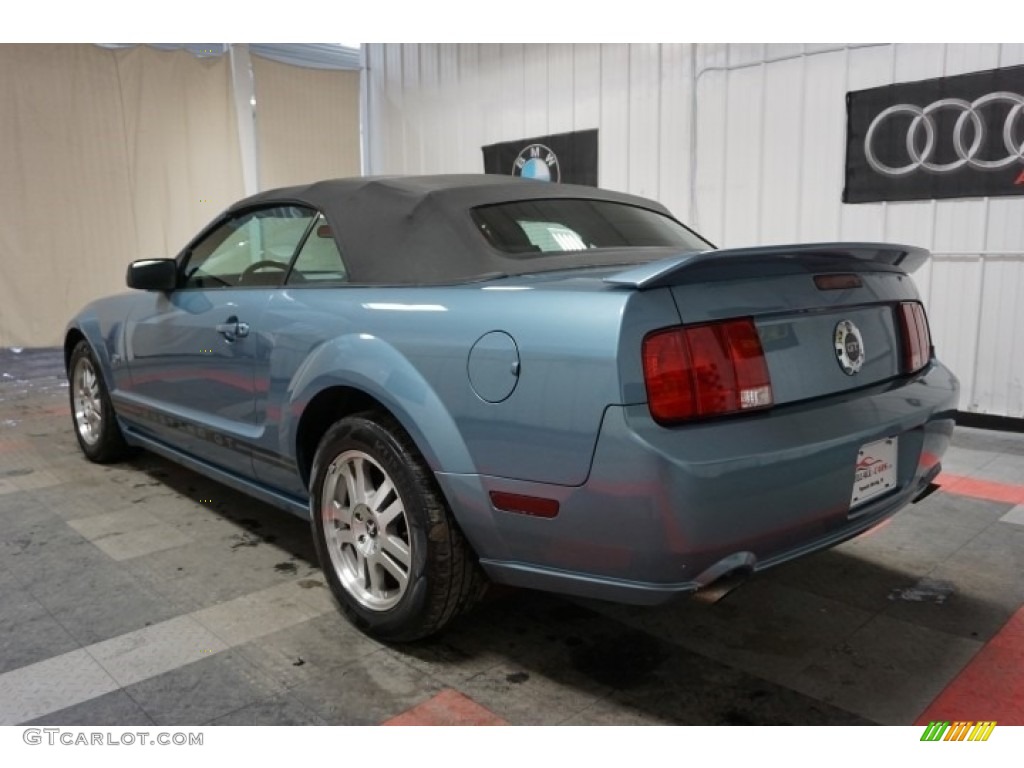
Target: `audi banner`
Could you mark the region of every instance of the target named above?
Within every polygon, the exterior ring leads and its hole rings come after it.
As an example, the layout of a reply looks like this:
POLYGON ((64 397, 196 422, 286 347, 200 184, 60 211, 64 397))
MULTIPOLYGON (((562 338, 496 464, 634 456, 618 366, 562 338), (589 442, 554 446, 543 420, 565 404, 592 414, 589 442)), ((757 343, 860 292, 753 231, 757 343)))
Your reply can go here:
POLYGON ((484 146, 483 150, 485 174, 508 174, 547 181, 597 186, 598 180, 598 129, 586 130, 525 139, 484 146))
POLYGON ((1020 195, 1024 192, 1024 65, 956 76, 879 87, 847 93, 847 137, 844 203, 1020 195))

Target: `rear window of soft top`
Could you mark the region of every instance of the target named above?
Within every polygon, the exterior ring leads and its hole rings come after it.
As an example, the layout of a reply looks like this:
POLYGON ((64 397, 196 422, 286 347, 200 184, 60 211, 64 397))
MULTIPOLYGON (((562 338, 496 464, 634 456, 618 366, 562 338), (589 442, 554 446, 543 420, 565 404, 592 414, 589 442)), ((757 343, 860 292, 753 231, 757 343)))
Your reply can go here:
POLYGON ((476 226, 491 245, 504 252, 522 257, 599 249, 616 249, 638 247, 675 247, 681 250, 705 250, 712 246, 674 219, 651 210, 628 204, 602 200, 555 198, 507 202, 476 207, 471 213, 476 226))

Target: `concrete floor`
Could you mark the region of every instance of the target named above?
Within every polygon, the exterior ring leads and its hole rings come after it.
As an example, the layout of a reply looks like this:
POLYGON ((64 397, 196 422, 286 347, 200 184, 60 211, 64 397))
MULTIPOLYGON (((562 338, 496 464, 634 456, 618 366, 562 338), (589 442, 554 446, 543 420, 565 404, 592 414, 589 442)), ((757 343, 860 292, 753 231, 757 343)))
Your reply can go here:
POLYGON ((112 468, 93 465, 82 459, 73 436, 59 357, 50 352, 0 350, 0 724, 109 725, 472 723, 553 724, 909 724, 930 717, 1024 723, 1024 435, 959 429, 945 463, 944 488, 864 537, 761 575, 712 606, 686 600, 659 609, 639 609, 522 591, 501 591, 439 638, 416 646, 386 647, 355 632, 336 611, 315 562, 307 524, 149 454, 112 468))

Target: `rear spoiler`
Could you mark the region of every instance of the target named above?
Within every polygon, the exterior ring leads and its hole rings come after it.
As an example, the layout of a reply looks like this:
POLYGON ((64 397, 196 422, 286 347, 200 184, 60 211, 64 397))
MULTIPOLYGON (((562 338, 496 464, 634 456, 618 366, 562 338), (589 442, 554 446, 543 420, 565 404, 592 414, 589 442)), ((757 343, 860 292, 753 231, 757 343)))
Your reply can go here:
POLYGON ((929 251, 920 247, 885 243, 835 242, 699 251, 669 257, 623 271, 604 278, 606 283, 643 290, 685 282, 728 279, 736 277, 779 274, 807 271, 884 271, 910 273, 922 266, 930 255, 929 251))

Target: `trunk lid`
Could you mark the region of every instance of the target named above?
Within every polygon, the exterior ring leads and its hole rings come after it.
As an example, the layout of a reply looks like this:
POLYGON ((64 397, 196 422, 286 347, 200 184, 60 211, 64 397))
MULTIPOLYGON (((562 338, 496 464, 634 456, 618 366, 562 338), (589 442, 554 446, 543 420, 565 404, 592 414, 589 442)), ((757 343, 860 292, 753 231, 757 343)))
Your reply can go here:
POLYGON ((916 269, 927 257, 927 251, 906 246, 831 243, 713 251, 674 257, 605 277, 605 282, 642 291, 665 287, 670 291, 684 326, 750 316, 754 321, 768 368, 775 405, 832 395, 882 382, 902 373, 901 330, 898 309, 900 302, 918 300, 918 294, 905 269, 916 269), (838 280, 821 280, 822 276, 842 277, 838 280))

